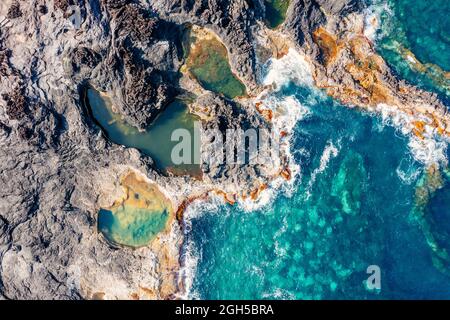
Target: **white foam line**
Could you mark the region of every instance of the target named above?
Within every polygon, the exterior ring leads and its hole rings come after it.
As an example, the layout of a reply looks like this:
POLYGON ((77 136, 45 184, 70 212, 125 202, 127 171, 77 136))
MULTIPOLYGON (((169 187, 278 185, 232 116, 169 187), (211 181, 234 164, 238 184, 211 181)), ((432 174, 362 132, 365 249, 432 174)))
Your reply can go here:
POLYGON ((392 16, 392 11, 387 1, 383 0, 379 0, 374 2, 374 3, 366 8, 364 12, 364 35, 371 41, 375 43, 378 40, 379 36, 378 32, 380 28, 381 16, 382 13, 388 13, 392 16))
POLYGON ((444 140, 436 134, 435 130, 429 126, 425 126, 425 131, 423 134, 423 139, 416 136, 413 132, 414 127, 413 122, 421 119, 415 118, 401 111, 394 107, 384 104, 379 104, 374 111, 381 114, 383 124, 391 126, 398 130, 405 136, 409 138, 408 146, 411 153, 415 160, 427 166, 434 164, 442 164, 446 166, 448 162, 446 155, 448 142, 444 140))
MULTIPOLYGON (((305 86, 312 86, 313 80, 309 65, 303 56, 293 49, 290 49, 287 54, 280 59, 271 59, 268 63, 266 75, 263 80, 263 84, 272 87, 263 92, 257 97, 256 101, 262 102, 265 108, 272 110, 274 117, 272 123, 273 129, 279 132, 284 131, 289 134, 285 139, 286 143, 281 146, 281 152, 288 157, 289 168, 291 172, 291 178, 288 182, 284 178, 279 177, 270 182, 269 187, 261 192, 257 201, 249 199, 239 199, 237 203, 238 208, 246 212, 254 211, 273 204, 273 200, 282 193, 290 197, 294 192, 300 173, 300 166, 296 164, 291 153, 289 140, 296 124, 311 112, 294 96, 277 97, 276 92, 291 82, 305 86)), ((193 291, 193 282, 197 269, 200 253, 191 239, 186 246, 185 258, 181 273, 185 280, 185 299, 200 298, 200 293, 193 291)), ((185 222, 189 232, 193 219, 197 218, 206 213, 211 214, 227 210, 222 197, 213 195, 206 200, 196 200, 188 207, 185 213, 185 222)))
POLYGON ((329 141, 328 141, 326 146, 321 156, 320 163, 319 167, 314 170, 311 175, 311 176, 306 193, 307 195, 307 200, 311 195, 311 190, 316 180, 317 175, 318 175, 324 171, 328 166, 329 161, 337 156, 339 152, 339 149, 335 146, 331 140, 329 141))

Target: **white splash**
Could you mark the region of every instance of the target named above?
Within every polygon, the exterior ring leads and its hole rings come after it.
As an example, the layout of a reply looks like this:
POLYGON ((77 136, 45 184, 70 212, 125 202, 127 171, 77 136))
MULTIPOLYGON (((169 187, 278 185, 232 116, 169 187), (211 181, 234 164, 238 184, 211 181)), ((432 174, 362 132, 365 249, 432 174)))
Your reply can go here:
MULTIPOLYGON (((276 95, 277 91, 292 82, 301 86, 313 86, 313 80, 309 65, 303 56, 291 48, 288 53, 280 59, 270 59, 266 67, 266 75, 263 80, 263 84, 270 87, 260 94, 255 101, 260 102, 264 109, 270 109, 273 113, 272 128, 278 132, 285 131, 287 135, 279 150, 287 156, 292 178, 288 181, 281 177, 277 178, 270 182, 268 188, 262 191, 256 201, 249 199, 238 199, 237 206, 241 211, 248 212, 258 210, 272 205, 275 198, 281 194, 290 196, 294 193, 300 174, 300 166, 295 162, 290 149, 290 140, 296 124, 310 114, 310 110, 293 95, 288 96, 276 95)), ((220 211, 220 215, 227 215, 230 211, 224 204, 222 197, 212 195, 206 200, 196 200, 187 209, 185 213, 186 232, 190 231, 192 220, 204 214, 216 214, 220 211)), ((200 293, 193 291, 193 282, 201 253, 193 242, 189 240, 186 246, 183 265, 181 273, 185 283, 185 298, 200 298, 200 293)))
POLYGON ((394 107, 384 104, 379 104, 376 109, 376 110, 382 117, 383 124, 392 126, 401 132, 402 135, 409 137, 409 141, 408 146, 411 153, 415 160, 427 166, 434 164, 442 164, 446 166, 448 161, 446 155, 448 142, 443 140, 436 134, 435 130, 429 126, 425 126, 425 131, 422 138, 417 137, 413 132, 413 122, 421 119, 418 119, 401 111, 394 107))
POLYGON ((372 5, 368 6, 364 13, 364 34, 370 41, 375 42, 377 41, 379 36, 378 32, 380 28, 381 16, 382 13, 388 13, 392 16, 392 11, 389 5, 386 1, 375 1, 372 5))
POLYGON ((268 63, 268 71, 263 81, 263 85, 271 85, 276 87, 277 89, 291 82, 301 85, 307 85, 309 86, 313 84, 313 79, 309 65, 304 56, 302 55, 294 49, 290 48, 287 54, 279 59, 270 59, 268 63))
MULTIPOLYGON (((188 239, 185 245, 182 259, 183 261, 182 266, 179 272, 184 284, 184 290, 183 295, 179 298, 186 299, 201 299, 200 294, 193 289, 193 282, 197 268, 198 262, 201 258, 201 252, 192 240, 188 239)), ((194 201, 189 205, 184 213, 185 235, 191 233, 192 225, 192 220, 200 217, 205 214, 216 214, 220 212, 225 215, 229 212, 225 206, 222 198, 213 194, 206 200, 199 199, 194 201)))
POLYGON ((396 170, 397 176, 399 177, 403 184, 410 185, 415 182, 420 175, 423 169, 418 166, 414 166, 414 159, 408 155, 410 157, 402 159, 399 165, 396 170))
POLYGON ((290 196, 294 193, 301 172, 300 167, 294 160, 291 149, 290 140, 295 127, 298 122, 310 115, 310 110, 303 104, 299 101, 295 95, 276 95, 279 90, 290 83, 294 83, 300 86, 313 86, 313 80, 310 68, 304 57, 295 50, 291 48, 286 55, 279 59, 270 59, 267 64, 266 69, 266 75, 263 80, 263 84, 270 87, 262 92, 255 101, 261 103, 262 109, 271 110, 273 114, 272 124, 273 130, 279 133, 283 132, 287 134, 280 146, 280 153, 288 157, 289 168, 292 178, 288 181, 281 177, 277 178, 270 182, 269 187, 261 192, 257 200, 247 199, 238 199, 238 204, 239 208, 246 212, 258 210, 271 205, 275 197, 281 193, 290 196))
POLYGON ((311 176, 306 193, 307 195, 307 200, 311 195, 311 190, 316 180, 317 175, 318 175, 324 171, 328 166, 329 161, 337 156, 339 152, 339 149, 334 145, 332 141, 328 141, 326 146, 321 156, 320 163, 319 167, 314 170, 311 175, 311 176))

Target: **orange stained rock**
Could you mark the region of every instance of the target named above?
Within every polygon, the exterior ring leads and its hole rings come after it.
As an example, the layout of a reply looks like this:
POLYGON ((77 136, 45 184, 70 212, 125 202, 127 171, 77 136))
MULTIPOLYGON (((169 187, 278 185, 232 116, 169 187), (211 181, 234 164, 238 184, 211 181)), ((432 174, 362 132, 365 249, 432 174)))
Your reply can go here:
POLYGON ((333 62, 338 54, 341 48, 341 46, 334 35, 326 31, 323 27, 320 27, 313 32, 313 36, 314 42, 316 42, 320 48, 322 52, 324 58, 327 65, 333 62))
MULTIPOLYGON (((145 296, 148 298, 152 299, 156 299, 157 297, 157 295, 154 290, 141 286, 139 286, 139 289, 143 294, 145 296)), ((139 299, 139 295, 138 294, 138 299, 135 300, 137 300, 139 299)))
POLYGON ((96 292, 92 294, 91 300, 104 300, 105 294, 105 292, 96 292))
POLYGON ((135 292, 131 293, 130 296, 131 300, 140 300, 139 294, 135 292))
POLYGON ((291 172, 289 168, 287 167, 283 169, 280 174, 285 180, 290 180, 291 178, 291 172))
POLYGON ((273 118, 273 114, 272 110, 268 109, 262 109, 261 106, 264 105, 260 102, 254 103, 257 110, 266 120, 270 122, 273 118))
POLYGON ((222 196, 226 202, 232 205, 234 205, 236 203, 235 196, 233 195, 228 194, 225 192, 221 190, 217 190, 214 192, 218 195, 222 196))
POLYGON ((413 129, 413 133, 418 137, 421 139, 425 139, 424 138, 423 134, 425 130, 425 122, 421 121, 415 121, 412 123, 414 127, 413 129))
POLYGON ((250 197, 252 200, 256 200, 260 194, 263 190, 267 189, 268 185, 266 184, 262 184, 257 188, 251 191, 250 193, 250 197))
MULTIPOLYGON (((404 102, 406 96, 414 94, 414 88, 400 84, 392 86, 385 78, 388 68, 382 57, 375 53, 372 43, 358 30, 349 30, 340 37, 329 32, 322 27, 315 30, 313 39, 321 50, 325 58, 324 68, 315 68, 313 75, 317 86, 326 90, 327 94, 345 104, 351 104, 361 107, 375 107, 381 103, 392 106, 405 113, 414 117, 422 116, 430 120, 426 122, 434 128, 438 134, 450 137, 450 117, 441 110, 436 109, 431 111, 418 105, 412 106, 404 102), (335 80, 331 75, 336 73, 336 68, 344 72, 342 82, 335 80), (348 84, 348 75, 354 81, 348 84), (342 50, 346 50, 346 54, 338 54, 342 50)), ((422 72, 426 73, 436 82, 449 89, 450 73, 429 64, 423 64, 407 49, 401 48, 403 54, 413 67, 422 72)), ((422 127, 414 127, 413 133, 422 139, 424 131, 422 127)))
POLYGON ((177 209, 176 214, 176 218, 179 224, 181 225, 183 219, 183 215, 185 211, 189 204, 198 199, 205 199, 207 196, 207 194, 201 194, 203 195, 194 196, 184 200, 182 202, 177 209))

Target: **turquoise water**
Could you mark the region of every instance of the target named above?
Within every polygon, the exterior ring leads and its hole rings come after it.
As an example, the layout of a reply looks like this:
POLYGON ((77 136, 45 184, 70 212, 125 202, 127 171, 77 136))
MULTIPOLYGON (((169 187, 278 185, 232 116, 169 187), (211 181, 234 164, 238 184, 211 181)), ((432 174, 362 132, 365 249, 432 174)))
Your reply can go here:
MULTIPOLYGON (((311 114, 297 124, 292 142, 295 160, 301 167, 301 176, 291 197, 281 192, 270 205, 255 212, 245 212, 236 206, 225 206, 205 212, 192 220, 192 232, 188 237, 198 259, 192 290, 192 297, 208 299, 415 299, 450 299, 450 179, 443 173, 443 187, 430 195, 423 209, 417 211, 416 189, 424 182, 425 166, 414 160, 408 146, 408 139, 389 126, 384 126, 379 118, 340 105, 311 90, 290 84, 279 92, 280 97, 293 94, 310 109, 311 114), (367 268, 370 264, 379 266, 381 273, 381 289, 367 289, 367 268)), ((444 73, 450 69, 449 18, 450 2, 446 0, 430 1, 388 0, 392 13, 383 12, 381 36, 377 43, 378 50, 398 75, 413 84, 437 93, 448 107, 450 99, 448 81, 444 73), (419 68, 405 60, 405 52, 412 53, 421 64, 419 68)))
MULTIPOLYGON (((424 215, 440 248, 444 249, 448 252, 450 252, 450 241, 447 240, 450 239, 450 211, 448 207, 450 203, 450 179, 446 177, 445 183, 443 188, 437 191, 429 202, 424 215)), ((450 270, 447 271, 450 273, 450 270)))
MULTIPOLYGON (((420 175, 423 166, 413 160, 407 147, 407 139, 397 134, 393 128, 383 126, 377 118, 338 105, 327 99, 321 99, 309 105, 312 114, 297 125, 294 141, 295 159, 302 167, 302 177, 292 197, 279 195, 271 206, 252 213, 242 212, 238 207, 224 206, 213 212, 207 212, 192 221, 192 234, 189 240, 195 244, 199 258, 193 289, 199 297, 209 299, 256 299, 261 298, 316 299, 450 298, 450 277, 439 271, 433 264, 433 254, 416 219, 412 215, 416 180, 420 175), (381 270, 381 291, 367 290, 365 282, 368 276, 366 270, 369 265, 378 265, 381 270), (326 148, 338 150, 322 172, 317 172, 326 148)), ((312 93, 305 89, 289 86, 280 95, 295 93, 299 101, 307 101, 312 93)), ((450 211, 444 197, 439 208, 450 211)), ((450 238, 443 237, 444 244, 450 247, 450 238)), ((439 225, 448 235, 450 226, 439 225)))
MULTIPOLYGON (((386 60, 401 77, 416 85, 440 94, 441 99, 446 100, 447 105, 450 101, 450 74, 444 74, 450 71, 450 20, 448 16, 450 11, 450 1, 446 0, 388 0, 390 11, 383 11, 381 22, 380 39, 377 45, 380 52, 386 60), (404 56, 401 52, 405 48, 414 54, 417 59, 428 67, 426 72, 418 70, 404 56)), ((383 3, 384 1, 375 0, 374 3, 383 3)))
POLYGON ((125 192, 122 198, 115 200, 113 206, 106 208, 100 208, 98 215, 98 229, 110 243, 132 247, 136 248, 148 245, 166 226, 169 216, 172 211, 170 202, 159 190, 156 185, 147 183, 146 181, 141 180, 132 172, 121 178, 121 185, 125 192))
POLYGON ((134 247, 139 247, 148 245, 155 236, 164 229, 168 218, 168 212, 152 212, 147 209, 137 208, 130 208, 125 206, 113 211, 104 209, 99 210, 98 221, 99 229, 108 240, 112 243, 134 247), (124 219, 126 222, 122 223, 124 219))

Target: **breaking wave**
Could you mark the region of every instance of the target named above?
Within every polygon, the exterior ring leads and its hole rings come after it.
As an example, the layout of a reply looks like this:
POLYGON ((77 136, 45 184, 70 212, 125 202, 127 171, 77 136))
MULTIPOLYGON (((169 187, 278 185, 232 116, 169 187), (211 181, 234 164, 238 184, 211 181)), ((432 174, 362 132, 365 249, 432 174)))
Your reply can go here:
MULTIPOLYGON (((290 141, 296 124, 310 114, 310 110, 293 95, 285 95, 278 93, 282 88, 292 83, 303 86, 312 86, 313 80, 309 66, 304 57, 291 48, 286 55, 279 59, 270 59, 265 66, 265 76, 262 84, 269 87, 259 95, 255 100, 263 105, 266 109, 270 109, 274 115, 272 123, 273 129, 279 133, 283 131, 287 133, 287 142, 280 146, 281 151, 287 156, 292 178, 288 181, 281 177, 274 179, 266 190, 262 191, 256 201, 249 199, 238 199, 237 206, 242 212, 251 212, 272 205, 274 200, 278 195, 283 194, 290 196, 295 192, 300 176, 300 166, 296 163, 292 154, 290 141)), ((206 214, 220 214, 226 215, 229 210, 221 197, 212 196, 205 200, 196 200, 187 209, 185 213, 186 233, 186 243, 182 259, 183 265, 180 272, 184 280, 185 294, 183 298, 196 299, 200 298, 200 293, 193 289, 193 281, 196 274, 198 262, 201 257, 201 253, 198 247, 188 235, 192 225, 192 220, 206 214)))

